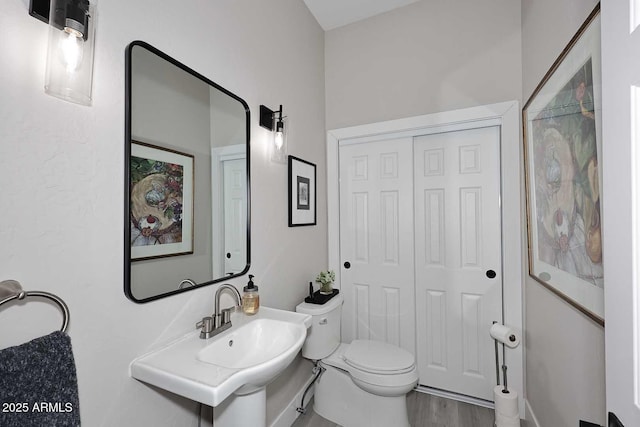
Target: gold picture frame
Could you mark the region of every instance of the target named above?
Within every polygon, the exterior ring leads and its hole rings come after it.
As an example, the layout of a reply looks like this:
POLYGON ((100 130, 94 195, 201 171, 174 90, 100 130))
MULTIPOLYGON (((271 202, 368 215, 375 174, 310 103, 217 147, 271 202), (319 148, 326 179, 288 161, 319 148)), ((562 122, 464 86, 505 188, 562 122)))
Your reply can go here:
POLYGON ((601 109, 600 9, 598 4, 544 77, 523 108, 523 135, 525 159, 529 269, 530 276, 599 324, 604 326, 604 271, 602 263, 602 207, 601 162, 602 154, 601 109))

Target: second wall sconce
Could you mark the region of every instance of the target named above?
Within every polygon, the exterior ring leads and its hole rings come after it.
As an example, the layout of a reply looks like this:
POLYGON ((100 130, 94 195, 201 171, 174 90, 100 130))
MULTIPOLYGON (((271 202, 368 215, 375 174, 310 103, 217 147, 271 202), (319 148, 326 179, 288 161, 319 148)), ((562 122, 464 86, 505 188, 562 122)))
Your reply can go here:
POLYGON ((260 105, 260 126, 274 132, 273 141, 271 151, 271 161, 282 163, 287 163, 287 138, 288 128, 287 117, 283 115, 283 109, 281 104, 278 111, 274 111, 263 105, 260 105))
POLYGON ((29 14, 49 25, 49 30, 46 69, 45 74, 45 93, 72 102, 84 105, 91 105, 93 61, 95 40, 96 14, 95 0, 90 3, 88 0, 30 0, 29 14))

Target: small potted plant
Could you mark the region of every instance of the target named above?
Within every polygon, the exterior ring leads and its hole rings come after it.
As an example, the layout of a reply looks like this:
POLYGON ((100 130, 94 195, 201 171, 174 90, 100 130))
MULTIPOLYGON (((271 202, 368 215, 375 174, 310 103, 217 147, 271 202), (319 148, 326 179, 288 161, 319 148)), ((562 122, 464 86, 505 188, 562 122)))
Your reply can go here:
POLYGON ((333 289, 332 285, 335 280, 335 271, 323 271, 318 274, 315 281, 321 284, 320 293, 325 295, 333 293, 333 289))

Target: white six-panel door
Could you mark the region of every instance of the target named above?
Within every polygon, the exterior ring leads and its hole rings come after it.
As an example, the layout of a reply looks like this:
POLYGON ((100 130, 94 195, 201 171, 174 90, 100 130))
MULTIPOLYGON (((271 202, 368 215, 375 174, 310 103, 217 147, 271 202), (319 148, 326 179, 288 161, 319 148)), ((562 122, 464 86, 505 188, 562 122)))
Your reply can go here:
POLYGON ((398 345, 416 354, 421 384, 492 401, 495 378, 493 343, 488 333, 493 320, 502 322, 502 276, 501 255, 499 126, 490 127, 345 145, 339 147, 340 181, 340 229, 341 281, 345 302, 343 313, 343 339, 347 342, 354 339, 376 339, 398 345))
POLYGON ((349 342, 354 339, 374 339, 394 344, 415 353, 415 343, 413 241, 412 138, 403 138, 361 144, 340 146, 340 236, 342 263, 341 273, 342 291, 345 299, 342 322, 344 341, 349 342))
POLYGON ((224 274, 237 273, 241 271, 245 268, 247 260, 246 253, 246 214, 247 210, 246 199, 246 159, 240 158, 241 159, 227 160, 223 161, 223 172, 224 188, 223 192, 224 204, 224 235, 225 257, 224 274))
POLYGON ((414 152, 415 176, 415 234, 417 353, 421 384, 432 387, 492 401, 495 382, 494 346, 488 331, 493 321, 502 322, 502 279, 501 254, 499 134, 499 127, 483 128, 427 135, 415 138, 414 152))

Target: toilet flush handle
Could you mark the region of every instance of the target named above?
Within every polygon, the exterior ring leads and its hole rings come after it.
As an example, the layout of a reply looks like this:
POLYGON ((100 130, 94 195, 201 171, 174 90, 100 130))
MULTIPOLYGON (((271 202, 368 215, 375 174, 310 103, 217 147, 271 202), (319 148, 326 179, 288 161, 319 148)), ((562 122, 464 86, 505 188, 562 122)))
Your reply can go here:
POLYGON ((322 318, 319 323, 319 325, 326 325, 328 323, 328 319, 326 318, 322 318))

